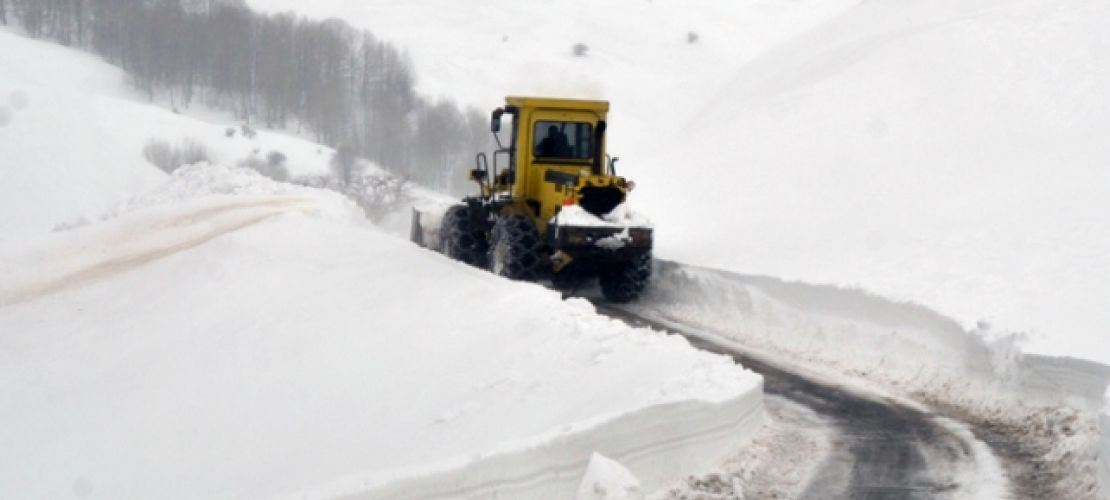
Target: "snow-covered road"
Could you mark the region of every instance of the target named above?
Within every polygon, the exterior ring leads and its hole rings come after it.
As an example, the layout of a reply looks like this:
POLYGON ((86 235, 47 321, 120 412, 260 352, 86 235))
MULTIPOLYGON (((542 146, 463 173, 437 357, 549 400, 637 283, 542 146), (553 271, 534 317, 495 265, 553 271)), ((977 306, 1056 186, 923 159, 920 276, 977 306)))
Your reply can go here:
MULTIPOLYGON (((765 404, 773 413, 775 405, 796 404, 812 410, 831 428, 828 450, 821 456, 804 456, 800 458, 819 461, 811 480, 798 494, 801 499, 1035 499, 1048 492, 1037 489, 1038 481, 1022 481, 1032 464, 1019 436, 1008 435, 1004 430, 981 423, 968 423, 899 399, 867 394, 855 386, 850 388, 811 379, 758 357, 729 342, 708 340, 706 336, 642 317, 629 310, 599 304, 599 311, 637 326, 644 326, 682 334, 696 346, 712 352, 729 355, 745 366, 763 375, 767 396, 765 404), (1012 485, 1008 477, 1020 478, 1012 485), (980 436, 989 437, 990 442, 984 441, 980 436)), ((786 460, 799 460, 797 455, 786 460)))

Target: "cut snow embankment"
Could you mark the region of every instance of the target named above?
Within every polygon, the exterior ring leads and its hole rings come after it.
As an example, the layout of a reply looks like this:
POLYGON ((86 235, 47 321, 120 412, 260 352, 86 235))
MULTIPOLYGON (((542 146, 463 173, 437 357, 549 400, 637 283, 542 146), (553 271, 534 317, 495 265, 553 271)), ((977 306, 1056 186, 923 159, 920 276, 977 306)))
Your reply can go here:
POLYGON ((1098 464, 1099 451, 1106 448, 1107 436, 1098 421, 1110 375, 1110 367, 1088 361, 1021 353, 1013 336, 998 335, 987 330, 965 331, 954 321, 916 304, 894 302, 856 290, 788 282, 775 279, 659 262, 655 281, 638 304, 631 306, 637 313, 665 324, 688 325, 738 343, 746 350, 775 361, 790 360, 797 372, 894 397, 958 408, 980 420, 1015 428, 1051 446, 1051 457, 1069 468, 1065 488, 1079 499, 1087 496, 1101 475, 1105 479, 1105 462, 1098 464))
POLYGON ((532 285, 509 282, 420 249, 358 222, 358 209, 337 194, 276 184, 247 171, 200 165, 179 171, 166 185, 101 222, 27 242, 24 258, 6 251, 0 271, 0 295, 11 298, 0 309, 0 470, 0 498, 89 496, 120 499, 273 498, 453 498, 497 495, 514 498, 572 498, 594 451, 621 462, 649 490, 717 464, 753 435, 761 422, 761 379, 724 358, 697 351, 680 338, 638 329, 596 315, 590 305, 532 285))

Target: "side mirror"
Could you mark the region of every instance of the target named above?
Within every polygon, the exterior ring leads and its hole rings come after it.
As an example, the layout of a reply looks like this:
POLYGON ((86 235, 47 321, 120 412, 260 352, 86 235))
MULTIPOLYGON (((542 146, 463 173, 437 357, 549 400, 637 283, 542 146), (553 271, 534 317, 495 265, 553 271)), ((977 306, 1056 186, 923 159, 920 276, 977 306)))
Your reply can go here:
POLYGON ((504 112, 504 108, 497 108, 492 112, 491 119, 491 132, 497 134, 501 129, 501 119, 504 112))
POLYGON ((475 181, 484 182, 488 175, 486 170, 482 169, 472 169, 469 176, 471 180, 475 181))

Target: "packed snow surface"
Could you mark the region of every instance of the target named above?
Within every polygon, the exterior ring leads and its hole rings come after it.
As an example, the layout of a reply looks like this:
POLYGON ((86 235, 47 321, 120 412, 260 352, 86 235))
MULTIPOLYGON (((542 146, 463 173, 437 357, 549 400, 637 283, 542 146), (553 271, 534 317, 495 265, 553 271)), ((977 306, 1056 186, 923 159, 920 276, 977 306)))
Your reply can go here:
POLYGON ((317 17, 337 17, 399 44, 412 55, 422 90, 490 110, 506 95, 527 93, 611 99, 610 151, 622 157, 621 173, 638 181, 632 203, 657 223, 657 253, 667 258, 736 271, 863 288, 897 299, 922 303, 958 320, 966 329, 987 322, 998 332, 1023 332, 1025 350, 1110 362, 1110 342, 1104 341, 1110 310, 1104 303, 1110 292, 1110 177, 1110 37, 1110 3, 1086 0, 749 1, 554 0, 540 4, 507 0, 475 3, 434 0, 399 3, 382 0, 247 0, 251 6, 268 11, 292 10, 317 17), (576 58, 571 47, 581 42, 589 50, 576 58))
POLYGON ((100 222, 38 238, 24 247, 4 249, 0 271, 0 424, 0 498, 62 498, 74 494, 117 499, 274 498, 328 497, 358 493, 428 499, 491 491, 523 498, 571 497, 594 451, 623 462, 651 488, 713 464, 752 435, 760 423, 760 378, 725 358, 695 351, 681 338, 639 329, 594 314, 592 306, 533 285, 510 282, 415 247, 365 224, 353 204, 329 192, 276 183, 245 169, 201 165, 180 169, 166 184, 133 199, 100 222))

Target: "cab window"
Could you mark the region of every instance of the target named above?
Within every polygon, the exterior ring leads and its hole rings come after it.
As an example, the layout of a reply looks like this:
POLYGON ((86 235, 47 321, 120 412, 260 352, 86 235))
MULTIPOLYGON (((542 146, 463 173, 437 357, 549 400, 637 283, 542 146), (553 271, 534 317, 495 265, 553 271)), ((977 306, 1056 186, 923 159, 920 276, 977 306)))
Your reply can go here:
POLYGON ((535 157, 566 160, 590 160, 592 153, 592 124, 583 122, 537 121, 535 125, 534 136, 534 153, 535 157))

